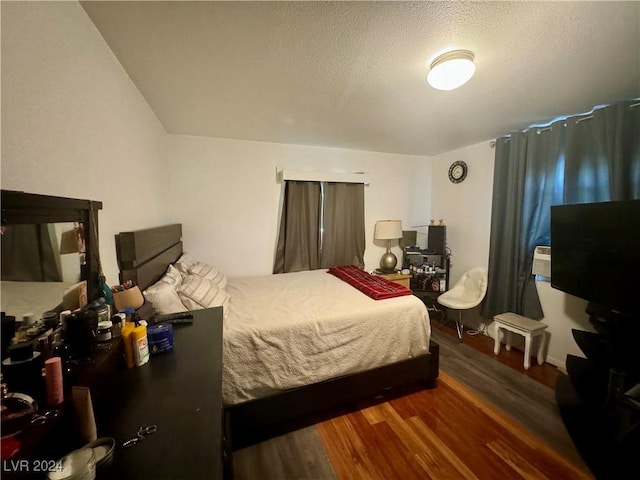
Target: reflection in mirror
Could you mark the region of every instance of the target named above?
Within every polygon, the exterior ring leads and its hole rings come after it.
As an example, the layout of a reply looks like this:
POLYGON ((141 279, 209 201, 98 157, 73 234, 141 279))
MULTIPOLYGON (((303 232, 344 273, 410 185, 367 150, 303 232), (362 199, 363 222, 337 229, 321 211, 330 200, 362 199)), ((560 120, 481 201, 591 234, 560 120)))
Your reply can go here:
POLYGON ((1 253, 1 289, 0 304, 2 311, 20 318, 27 313, 33 313, 37 320, 44 311, 53 309, 62 302, 65 290, 78 283, 81 278, 81 267, 84 263, 84 236, 82 224, 67 222, 63 223, 6 225, 3 229, 0 237, 1 253))

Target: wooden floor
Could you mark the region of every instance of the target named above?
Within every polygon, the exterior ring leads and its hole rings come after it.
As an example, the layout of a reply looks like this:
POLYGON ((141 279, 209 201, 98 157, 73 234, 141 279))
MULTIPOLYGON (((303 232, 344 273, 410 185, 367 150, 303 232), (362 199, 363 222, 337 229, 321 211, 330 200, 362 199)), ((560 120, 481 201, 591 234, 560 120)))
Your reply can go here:
MULTIPOLYGON (((524 370, 523 353, 516 349, 508 351, 503 347, 497 357, 494 354, 494 339, 481 333, 470 336, 466 330, 463 339, 463 343, 488 356, 518 372, 550 388, 554 388, 559 372, 557 368, 550 364, 537 365, 536 360, 532 359, 532 367, 528 370, 524 370)), ((455 326, 452 322, 443 325, 436 321, 432 321, 432 329, 438 338, 442 338, 439 334, 446 335, 458 342, 455 326)))
POLYGON ((498 357, 493 354, 493 340, 485 335, 465 335, 462 343, 458 342, 453 325, 432 321, 432 336, 440 345, 440 377, 436 389, 408 388, 393 395, 371 399, 332 413, 331 418, 271 440, 234 452, 235 479, 386 479, 424 479, 475 478, 479 479, 512 478, 566 479, 593 478, 582 462, 566 432, 557 411, 553 389, 558 372, 554 366, 533 364, 528 371, 524 370, 522 352, 512 349, 509 353, 503 349, 498 357))
POLYGON ((329 420, 316 426, 336 474, 339 479, 493 479, 535 478, 542 479, 585 479, 590 477, 540 439, 526 430, 497 409, 482 401, 452 377, 442 372, 436 389, 418 391, 329 420))

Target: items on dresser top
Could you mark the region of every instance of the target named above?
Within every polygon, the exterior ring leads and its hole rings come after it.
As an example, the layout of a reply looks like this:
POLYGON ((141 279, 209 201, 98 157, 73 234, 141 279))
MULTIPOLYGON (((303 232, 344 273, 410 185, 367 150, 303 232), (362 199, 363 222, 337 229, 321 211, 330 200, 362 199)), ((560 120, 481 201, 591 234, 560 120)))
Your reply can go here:
POLYGON ((97 479, 128 478, 222 478, 222 405, 221 394, 222 372, 222 313, 220 309, 204 309, 193 312, 193 325, 174 329, 175 349, 168 354, 155 355, 142 368, 122 369, 109 378, 110 389, 95 402, 96 422, 99 435, 114 438, 116 443, 110 464, 96 469, 97 479))
POLYGON ((42 376, 43 362, 43 357, 40 352, 34 351, 32 342, 20 342, 9 347, 9 356, 2 361, 2 377, 3 381, 7 386, 9 391, 27 394, 37 400, 42 402, 44 398, 45 386, 42 376))
POLYGON ((149 345, 149 351, 152 356, 172 351, 173 349, 173 326, 169 323, 158 323, 149 327, 147 332, 149 345))
POLYGON ((120 285, 112 286, 111 289, 114 307, 117 312, 121 312, 128 308, 137 309, 141 307, 145 301, 142 293, 137 285, 134 285, 132 281, 127 281, 120 285))
POLYGON ((178 325, 183 324, 189 324, 193 323, 193 315, 190 311, 177 313, 161 315, 157 315, 154 320, 155 323, 166 323, 178 325))
POLYGON ((391 273, 386 273, 381 270, 375 270, 371 275, 376 275, 396 283, 410 289, 410 281, 412 277, 409 270, 398 271, 391 273))
POLYGON ((47 410, 40 413, 37 401, 32 397, 24 393, 10 392, 3 383, 2 390, 1 404, 2 410, 2 422, 1 426, 3 442, 10 436, 14 436, 34 426, 41 425, 59 416, 59 411, 55 409, 47 410))

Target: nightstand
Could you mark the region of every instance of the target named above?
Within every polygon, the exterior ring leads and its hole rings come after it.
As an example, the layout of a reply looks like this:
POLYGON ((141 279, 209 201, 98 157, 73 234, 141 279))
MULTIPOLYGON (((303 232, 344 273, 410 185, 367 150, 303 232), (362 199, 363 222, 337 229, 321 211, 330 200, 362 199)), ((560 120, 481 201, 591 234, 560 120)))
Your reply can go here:
POLYGON ((410 288, 410 279, 413 277, 409 274, 404 274, 397 272, 399 273, 385 274, 377 274, 381 277, 399 284, 407 288, 410 288))

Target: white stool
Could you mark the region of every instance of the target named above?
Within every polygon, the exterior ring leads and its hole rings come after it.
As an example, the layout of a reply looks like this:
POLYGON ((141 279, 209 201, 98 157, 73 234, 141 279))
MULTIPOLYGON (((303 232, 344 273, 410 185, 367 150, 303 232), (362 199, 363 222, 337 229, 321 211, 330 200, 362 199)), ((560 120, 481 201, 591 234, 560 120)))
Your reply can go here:
POLYGON ((537 359, 539 365, 543 364, 544 360, 544 349, 545 339, 544 330, 548 327, 544 323, 513 313, 509 312, 494 316, 494 321, 496 325, 494 353, 498 356, 500 349, 501 340, 500 330, 505 329, 505 342, 507 351, 511 350, 511 333, 515 333, 524 337, 525 341, 524 363, 524 367, 527 371, 530 366, 531 342, 536 337, 540 337, 538 346, 537 359))

